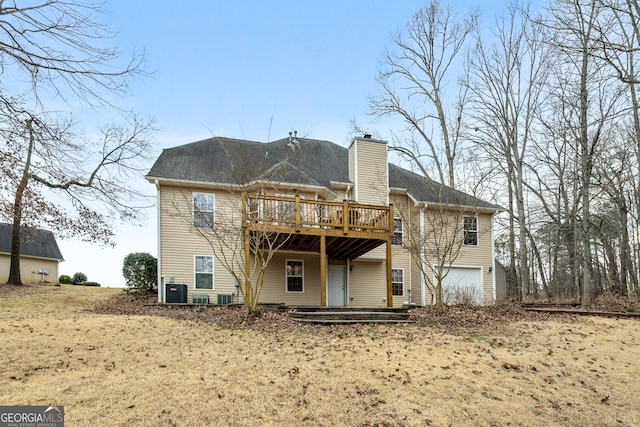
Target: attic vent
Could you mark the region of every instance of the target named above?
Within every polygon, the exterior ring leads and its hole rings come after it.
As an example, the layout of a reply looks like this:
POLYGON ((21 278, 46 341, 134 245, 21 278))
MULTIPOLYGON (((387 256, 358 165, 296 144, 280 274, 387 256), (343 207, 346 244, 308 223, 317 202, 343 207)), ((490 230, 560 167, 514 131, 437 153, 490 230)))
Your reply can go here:
POLYGON ((366 134, 362 137, 365 139, 371 139, 372 137, 372 135, 370 134, 366 134))

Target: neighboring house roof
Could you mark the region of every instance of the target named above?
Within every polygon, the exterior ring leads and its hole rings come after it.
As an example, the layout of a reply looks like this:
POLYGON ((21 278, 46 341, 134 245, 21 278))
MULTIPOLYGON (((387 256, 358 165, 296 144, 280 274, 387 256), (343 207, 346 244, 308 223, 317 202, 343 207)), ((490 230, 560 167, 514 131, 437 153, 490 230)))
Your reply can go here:
MULTIPOLYGON (((23 227, 21 231, 21 256, 27 256, 51 259, 62 261, 63 257, 58 246, 53 233, 45 230, 23 227)), ((0 223, 0 253, 11 253, 11 244, 13 225, 5 223, 0 223)))
MULTIPOLYGON (((332 189, 331 182, 352 183, 349 178, 348 149, 328 141, 303 138, 295 138, 293 143, 288 138, 266 143, 219 137, 208 139, 164 150, 156 161, 147 175, 147 179, 161 179, 226 184, 247 184, 258 180, 265 181, 284 182, 301 185, 320 186, 332 189)), ((389 184, 391 188, 406 189, 417 202, 472 206, 479 209, 502 210, 499 206, 481 200, 394 165, 389 164, 389 184)))

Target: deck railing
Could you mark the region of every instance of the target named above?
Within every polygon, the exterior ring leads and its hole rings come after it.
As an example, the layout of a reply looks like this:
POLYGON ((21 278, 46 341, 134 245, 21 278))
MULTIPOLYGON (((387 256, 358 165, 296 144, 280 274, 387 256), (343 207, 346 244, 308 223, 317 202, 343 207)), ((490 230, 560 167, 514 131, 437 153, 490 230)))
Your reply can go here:
POLYGON ((243 198, 243 218, 246 223, 251 223, 286 226, 290 226, 298 230, 309 228, 342 229, 346 235, 349 231, 365 231, 391 233, 392 224, 390 220, 392 213, 392 207, 362 204, 351 201, 334 202, 304 199, 299 196, 292 197, 261 195, 248 195, 243 198))

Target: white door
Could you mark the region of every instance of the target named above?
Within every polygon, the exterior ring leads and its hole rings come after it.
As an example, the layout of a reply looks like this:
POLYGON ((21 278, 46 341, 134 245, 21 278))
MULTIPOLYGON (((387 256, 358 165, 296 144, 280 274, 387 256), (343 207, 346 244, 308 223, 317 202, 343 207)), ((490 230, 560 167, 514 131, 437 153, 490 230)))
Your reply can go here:
POLYGON ((330 265, 328 267, 328 284, 327 288, 328 298, 328 306, 344 306, 346 297, 346 266, 342 265, 330 265))
POLYGON ((482 305, 483 299, 482 272, 482 268, 473 268, 451 267, 447 275, 443 281, 443 302, 448 305, 467 303, 478 305, 482 305))

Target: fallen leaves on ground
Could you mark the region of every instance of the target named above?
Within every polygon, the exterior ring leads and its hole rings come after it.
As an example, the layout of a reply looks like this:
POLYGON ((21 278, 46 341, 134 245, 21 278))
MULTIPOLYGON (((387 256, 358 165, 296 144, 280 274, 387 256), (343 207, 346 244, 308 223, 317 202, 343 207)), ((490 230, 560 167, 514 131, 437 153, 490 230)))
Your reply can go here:
MULTIPOLYGON (((295 329, 322 330, 329 331, 339 336, 349 336, 351 328, 347 325, 336 325, 324 326, 312 324, 303 324, 290 318, 286 312, 262 310, 255 314, 250 314, 241 306, 234 305, 228 306, 206 305, 182 306, 159 305, 123 292, 96 304, 94 312, 102 314, 158 316, 211 323, 230 329, 249 329, 267 332, 275 332, 295 329)), ((490 327, 521 321, 537 321, 546 320, 557 315, 526 311, 516 305, 500 305, 481 307, 460 305, 462 306, 446 306, 441 309, 434 307, 418 307, 410 310, 410 319, 419 325, 446 329, 452 332, 477 328, 490 327)), ((375 328, 376 325, 372 324, 368 327, 375 328)))

